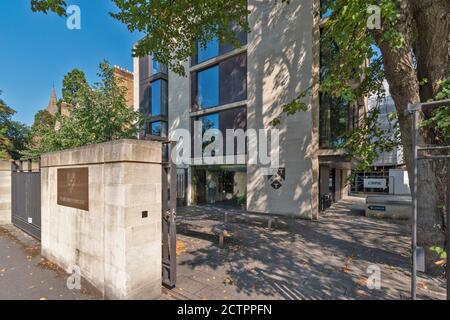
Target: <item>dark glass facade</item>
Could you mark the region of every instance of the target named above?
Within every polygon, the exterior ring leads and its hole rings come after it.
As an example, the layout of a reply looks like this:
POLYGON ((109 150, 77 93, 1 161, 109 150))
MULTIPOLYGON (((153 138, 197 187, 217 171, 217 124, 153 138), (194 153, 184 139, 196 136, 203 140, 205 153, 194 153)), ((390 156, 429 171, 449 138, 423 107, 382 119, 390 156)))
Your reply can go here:
MULTIPOLYGON (((236 48, 233 45, 219 42, 218 37, 214 37, 209 43, 207 43, 206 47, 202 47, 200 43, 197 42, 197 54, 191 58, 191 64, 194 65, 202 63, 211 59, 227 53, 232 51, 236 48)), ((234 24, 233 23, 230 27, 236 36, 239 41, 240 45, 243 46, 247 44, 247 33, 234 24)))
MULTIPOLYGON (((319 138, 320 148, 327 149, 333 149, 342 147, 345 142, 345 138, 346 134, 350 128, 350 104, 341 98, 331 96, 325 93, 320 93, 319 130, 319 138)), ((320 58, 320 81, 323 81, 329 69, 329 64, 334 58, 339 49, 334 45, 328 45, 321 41, 320 58)))
POLYGON ((144 134, 163 137, 167 137, 168 119, 168 92, 167 67, 154 60, 150 56, 139 58, 140 84, 140 110, 147 118, 144 134))
MULTIPOLYGON (((241 107, 239 108, 235 108, 203 116, 196 117, 192 118, 192 127, 191 132, 194 132, 194 121, 202 121, 202 136, 208 129, 218 129, 221 133, 224 139, 223 144, 223 155, 237 155, 238 154, 237 138, 235 138, 234 145, 235 150, 227 150, 226 141, 226 130, 229 129, 238 130, 236 129, 241 129, 245 131, 247 128, 247 113, 245 107, 241 107)), ((202 141, 203 149, 214 141, 212 136, 212 140, 210 139, 207 141, 202 141)), ((192 140, 192 146, 194 145, 192 140)))
POLYGON ((235 102, 243 101, 247 99, 247 55, 244 53, 229 58, 213 66, 191 73, 191 82, 192 110, 195 111, 214 107, 235 102))

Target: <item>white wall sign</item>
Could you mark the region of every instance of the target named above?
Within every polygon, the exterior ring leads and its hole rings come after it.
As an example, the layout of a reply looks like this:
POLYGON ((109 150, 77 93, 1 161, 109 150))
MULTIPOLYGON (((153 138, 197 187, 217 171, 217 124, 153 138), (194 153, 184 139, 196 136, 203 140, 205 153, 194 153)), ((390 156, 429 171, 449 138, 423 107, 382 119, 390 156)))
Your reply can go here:
POLYGON ((367 178, 365 179, 364 180, 364 188, 379 188, 383 189, 387 187, 386 179, 367 178))

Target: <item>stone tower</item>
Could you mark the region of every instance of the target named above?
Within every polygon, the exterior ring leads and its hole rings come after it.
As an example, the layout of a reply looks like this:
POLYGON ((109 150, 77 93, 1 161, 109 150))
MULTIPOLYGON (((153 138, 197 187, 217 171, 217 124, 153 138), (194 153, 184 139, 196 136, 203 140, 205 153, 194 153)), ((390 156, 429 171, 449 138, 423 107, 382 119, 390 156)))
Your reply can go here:
POLYGON ((58 109, 56 91, 54 86, 53 84, 51 95, 47 109, 47 110, 50 114, 54 115, 57 113, 58 109))

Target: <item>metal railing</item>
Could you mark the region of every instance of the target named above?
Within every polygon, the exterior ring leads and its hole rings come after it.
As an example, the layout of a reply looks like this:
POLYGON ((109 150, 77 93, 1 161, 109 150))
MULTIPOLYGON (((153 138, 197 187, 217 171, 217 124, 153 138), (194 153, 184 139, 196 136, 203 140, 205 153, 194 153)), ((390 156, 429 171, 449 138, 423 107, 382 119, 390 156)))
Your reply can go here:
MULTIPOLYGON (((412 168, 413 172, 412 190, 412 200, 413 204, 412 209, 412 241, 411 246, 412 248, 411 297, 414 301, 417 297, 417 281, 418 259, 417 234, 417 227, 418 205, 417 197, 418 185, 418 160, 428 160, 447 159, 450 163, 450 155, 432 155, 419 157, 419 151, 444 150, 450 150, 450 146, 419 146, 420 112, 446 106, 450 106, 450 100, 441 100, 432 102, 413 104, 408 105, 407 115, 413 116, 413 127, 412 134, 413 142, 412 146, 413 150, 412 168)), ((447 209, 447 229, 446 227, 447 246, 446 250, 447 254, 447 300, 450 300, 450 243, 450 232, 449 228, 450 220, 450 164, 447 170, 447 209)))

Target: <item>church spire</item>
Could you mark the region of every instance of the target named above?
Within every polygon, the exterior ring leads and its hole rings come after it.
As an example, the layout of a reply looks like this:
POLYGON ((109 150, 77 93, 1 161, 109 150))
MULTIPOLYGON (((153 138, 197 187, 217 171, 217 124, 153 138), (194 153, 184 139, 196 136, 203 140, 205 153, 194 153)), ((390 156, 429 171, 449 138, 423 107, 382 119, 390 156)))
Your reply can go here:
POLYGON ((50 114, 54 115, 56 114, 58 109, 56 91, 53 83, 52 90, 47 110, 50 114))

